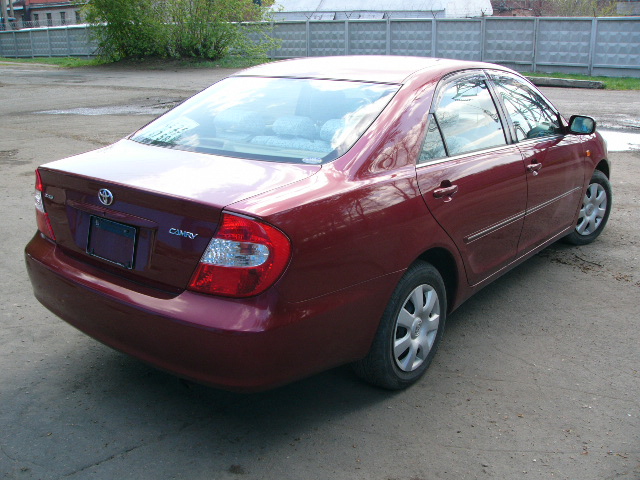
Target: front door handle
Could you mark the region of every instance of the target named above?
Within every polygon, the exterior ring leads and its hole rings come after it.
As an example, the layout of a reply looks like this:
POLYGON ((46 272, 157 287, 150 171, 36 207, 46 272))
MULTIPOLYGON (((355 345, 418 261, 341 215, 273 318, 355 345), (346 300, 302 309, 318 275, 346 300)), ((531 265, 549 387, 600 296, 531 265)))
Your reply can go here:
POLYGON ((445 201, 450 201, 452 196, 458 191, 458 185, 451 185, 444 187, 438 188, 433 191, 433 196, 436 198, 441 198, 445 197, 445 201))
POLYGON ((542 165, 543 164, 535 162, 537 163, 532 163, 526 166, 528 172, 532 173, 532 175, 537 176, 539 172, 539 171, 542 167, 542 165))

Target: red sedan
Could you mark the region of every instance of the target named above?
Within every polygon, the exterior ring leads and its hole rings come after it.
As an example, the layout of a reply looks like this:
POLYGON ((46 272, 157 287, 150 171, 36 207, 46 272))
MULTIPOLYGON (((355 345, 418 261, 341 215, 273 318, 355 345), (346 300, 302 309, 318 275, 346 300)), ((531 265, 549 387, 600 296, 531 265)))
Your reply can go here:
POLYGON ((26 264, 37 299, 58 316, 99 341, 180 376, 226 389, 249 391, 271 388, 344 363, 353 363, 357 373, 372 384, 391 389, 405 388, 418 380, 430 364, 443 333, 446 316, 479 289, 559 238, 581 245, 595 240, 606 224, 612 200, 606 147, 591 117, 573 116, 567 122, 533 85, 513 71, 497 65, 427 58, 366 56, 297 59, 260 65, 222 80, 112 146, 43 165, 36 172, 35 202, 38 231, 26 248, 26 264))

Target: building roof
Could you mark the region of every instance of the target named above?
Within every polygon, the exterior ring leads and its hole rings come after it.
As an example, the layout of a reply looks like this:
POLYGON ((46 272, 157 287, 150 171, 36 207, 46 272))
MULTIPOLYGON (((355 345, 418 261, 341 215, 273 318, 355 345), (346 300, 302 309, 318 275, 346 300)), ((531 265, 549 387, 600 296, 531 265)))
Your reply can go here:
POLYGON ((279 0, 275 3, 282 6, 286 12, 306 12, 311 11, 324 12, 347 11, 420 11, 442 10, 448 0, 405 0, 401 1, 395 0, 351 0, 347 2, 339 0, 279 0))
POLYGON ((413 17, 417 14, 429 14, 429 12, 444 12, 445 17, 464 17, 486 15, 492 15, 493 11, 490 0, 350 0, 346 2, 342 0, 277 0, 271 8, 277 18, 287 14, 315 13, 314 18, 320 20, 319 16, 335 14, 343 12, 366 12, 370 14, 376 12, 394 14, 389 16, 397 17, 400 12, 406 13, 413 17))

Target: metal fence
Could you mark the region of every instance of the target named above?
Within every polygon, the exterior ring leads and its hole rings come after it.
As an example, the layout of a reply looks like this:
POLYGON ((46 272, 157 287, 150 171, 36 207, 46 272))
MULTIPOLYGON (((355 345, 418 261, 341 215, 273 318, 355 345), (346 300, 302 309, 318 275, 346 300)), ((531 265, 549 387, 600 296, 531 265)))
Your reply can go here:
MULTIPOLYGON (((485 17, 476 19, 414 19, 311 21, 282 22, 274 23, 272 36, 281 40, 281 47, 271 53, 272 58, 283 58, 332 55, 415 55, 484 61, 506 65, 521 71, 579 73, 595 75, 640 77, 640 18, 552 18, 546 17, 524 18, 485 17)), ((31 29, 0 33, 0 56, 11 57, 65 56, 90 56, 95 54, 97 45, 90 40, 86 26, 68 26, 42 29, 31 29)))

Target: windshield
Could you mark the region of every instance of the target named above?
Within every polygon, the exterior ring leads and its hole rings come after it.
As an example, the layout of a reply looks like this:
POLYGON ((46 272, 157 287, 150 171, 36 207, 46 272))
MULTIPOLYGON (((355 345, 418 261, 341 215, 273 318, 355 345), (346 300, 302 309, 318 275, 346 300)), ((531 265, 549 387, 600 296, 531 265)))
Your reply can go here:
POLYGON ((173 109, 137 132, 130 138, 136 142, 204 153, 272 161, 318 164, 330 161, 345 153, 360 137, 387 104, 400 86, 346 81, 280 78, 242 77, 230 77, 217 83, 173 109))

